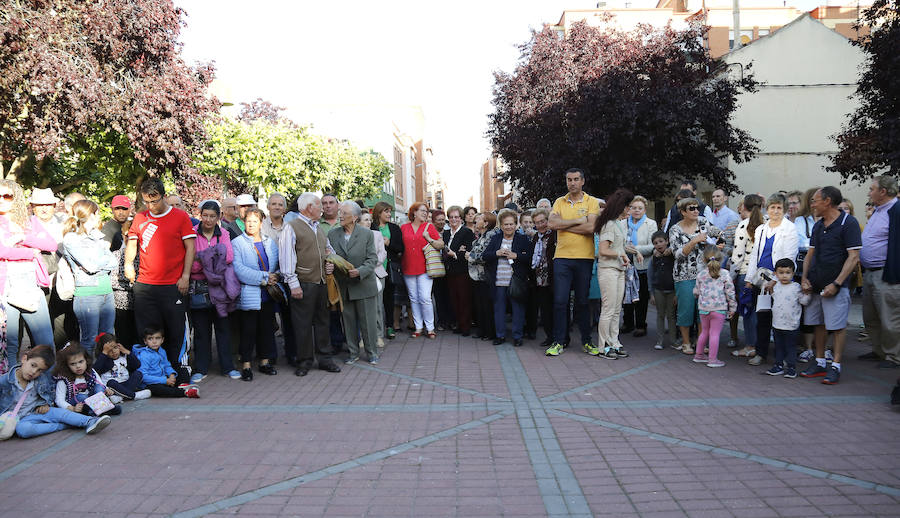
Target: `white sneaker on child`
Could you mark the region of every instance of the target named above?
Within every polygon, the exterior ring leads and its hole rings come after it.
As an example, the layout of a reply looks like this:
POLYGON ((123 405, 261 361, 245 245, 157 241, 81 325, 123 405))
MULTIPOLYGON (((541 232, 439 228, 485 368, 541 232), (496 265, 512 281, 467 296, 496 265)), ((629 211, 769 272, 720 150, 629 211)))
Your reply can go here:
POLYGON ((148 389, 144 389, 139 391, 135 392, 135 396, 134 399, 137 400, 149 399, 151 396, 151 391, 148 389))
POLYGON ((833 362, 834 360, 833 354, 831 350, 826 350, 825 352, 825 356, 826 362, 833 362))
POLYGON ((114 404, 118 404, 122 402, 123 398, 121 396, 115 395, 111 395, 113 396, 109 396, 110 402, 114 404))

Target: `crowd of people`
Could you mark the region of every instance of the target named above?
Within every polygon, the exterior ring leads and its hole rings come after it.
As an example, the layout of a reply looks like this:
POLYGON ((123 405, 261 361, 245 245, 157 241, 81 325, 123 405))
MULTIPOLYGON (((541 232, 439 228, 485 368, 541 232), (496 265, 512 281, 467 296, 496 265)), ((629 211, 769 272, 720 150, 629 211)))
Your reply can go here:
POLYGON ((865 228, 835 186, 744 197, 732 211, 725 190, 714 190, 709 207, 697 195, 696 183, 686 179, 662 222, 648 217, 648 199, 619 188, 603 199, 584 193, 585 172, 572 168, 564 173, 567 194, 554 200, 542 199, 529 211, 511 204, 495 213, 456 205, 440 211, 417 201, 399 218, 390 204, 380 201, 370 211, 360 202, 306 192, 293 200, 275 192, 264 206, 248 194, 188 206, 154 177, 141 184, 137 201, 123 195, 113 196, 105 223, 98 204, 75 192, 59 200, 51 189, 34 188, 28 196, 15 181, 0 180, 0 402, 5 433, 28 438, 72 426, 101 431, 125 401, 150 397, 199 397, 199 383, 212 373, 214 357, 221 376, 251 382, 255 373, 276 376, 280 357, 301 378, 314 369, 339 374, 341 362, 377 364, 386 344, 408 329, 410 338, 433 340, 443 331, 519 347, 542 331, 545 356, 558 357, 572 344, 571 332, 577 328, 581 352, 610 361, 629 358, 622 337, 648 334, 648 305, 656 306, 656 350, 671 346, 710 368, 725 366, 719 344, 729 327, 726 349, 773 376, 820 378, 827 384, 839 383, 852 290, 861 288, 865 326, 861 336, 871 342, 873 350, 860 358, 878 360, 882 368, 900 368, 900 211, 896 179, 884 175, 871 181, 865 228), (20 351, 25 332, 32 346, 20 351))

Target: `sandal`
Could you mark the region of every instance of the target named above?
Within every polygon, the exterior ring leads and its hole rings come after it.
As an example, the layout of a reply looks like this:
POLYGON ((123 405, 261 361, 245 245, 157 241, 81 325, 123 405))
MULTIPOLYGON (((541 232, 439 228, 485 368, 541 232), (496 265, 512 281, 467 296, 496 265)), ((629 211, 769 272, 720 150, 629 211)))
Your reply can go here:
POLYGON ((433 331, 428 331, 427 336, 428 339, 436 339, 436 333, 433 331))
POLYGON ((412 334, 411 332, 410 338, 414 338, 412 339, 418 338, 422 336, 422 331, 420 330, 415 330, 412 334))
POLYGON ((687 344, 686 344, 682 347, 681 352, 686 355, 693 355, 695 351, 693 347, 687 344))
POLYGON ((737 357, 742 357, 751 358, 756 356, 756 352, 755 347, 744 347, 744 348, 732 351, 732 356, 737 357))

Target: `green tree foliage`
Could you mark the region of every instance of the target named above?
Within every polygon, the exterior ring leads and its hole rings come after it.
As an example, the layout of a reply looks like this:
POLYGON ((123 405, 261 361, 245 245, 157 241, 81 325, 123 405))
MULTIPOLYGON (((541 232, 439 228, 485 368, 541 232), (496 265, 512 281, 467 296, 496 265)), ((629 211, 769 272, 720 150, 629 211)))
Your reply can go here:
POLYGON ((208 137, 207 147, 195 156, 194 165, 201 175, 234 179, 253 187, 260 187, 267 192, 299 193, 305 191, 333 192, 343 199, 356 199, 375 195, 394 170, 381 155, 373 152, 361 151, 345 141, 331 140, 311 133, 308 128, 297 126, 283 118, 276 119, 262 117, 247 121, 222 118, 209 121, 206 130, 208 137))
POLYGON ((852 43, 861 47, 867 56, 866 68, 862 72, 856 93, 861 105, 850 115, 840 134, 834 137, 839 146, 839 151, 832 159, 832 165, 829 170, 839 172, 845 180, 864 182, 871 177, 885 173, 900 176, 900 0, 877 0, 863 12, 857 27, 870 27, 872 32, 852 43))

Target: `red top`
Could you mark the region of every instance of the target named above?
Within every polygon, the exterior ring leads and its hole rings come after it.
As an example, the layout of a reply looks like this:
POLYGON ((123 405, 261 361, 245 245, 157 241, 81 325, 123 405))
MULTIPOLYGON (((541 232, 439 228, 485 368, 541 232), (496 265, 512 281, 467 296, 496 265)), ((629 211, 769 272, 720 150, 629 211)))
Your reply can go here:
POLYGON ((411 223, 407 223, 401 226, 401 231, 404 247, 401 267, 403 275, 420 275, 426 273, 426 265, 423 249, 428 243, 423 236, 424 229, 427 225, 429 236, 434 240, 442 239, 434 225, 430 223, 424 223, 419 226, 418 231, 414 231, 411 223))
POLYGON ((183 240, 197 237, 187 213, 171 206, 163 215, 153 215, 149 210, 137 214, 128 233, 128 240, 137 240, 140 257, 140 269, 137 282, 154 285, 175 285, 183 272, 185 253, 183 240))

